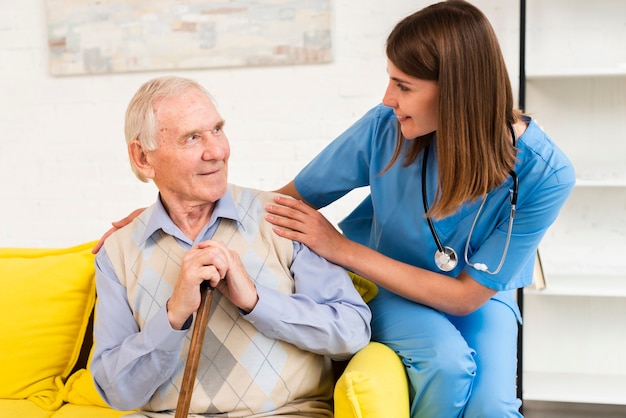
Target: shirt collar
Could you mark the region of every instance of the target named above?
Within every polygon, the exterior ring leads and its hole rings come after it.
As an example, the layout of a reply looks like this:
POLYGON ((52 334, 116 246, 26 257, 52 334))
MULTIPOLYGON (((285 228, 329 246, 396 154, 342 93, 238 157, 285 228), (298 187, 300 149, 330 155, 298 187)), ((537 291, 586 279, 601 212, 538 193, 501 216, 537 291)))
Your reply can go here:
MULTIPOLYGON (((146 225, 145 232, 141 238, 140 245, 144 243, 155 233, 161 229, 166 233, 188 243, 189 245, 193 244, 188 237, 184 235, 171 219, 164 207, 159 193, 158 197, 155 203, 147 210, 143 214, 146 225)), ((208 230, 215 230, 213 227, 220 218, 224 218, 233 220, 241 224, 230 189, 227 189, 226 193, 215 204, 213 212, 209 221, 198 235, 196 241, 201 241, 211 237, 205 237, 208 230)))

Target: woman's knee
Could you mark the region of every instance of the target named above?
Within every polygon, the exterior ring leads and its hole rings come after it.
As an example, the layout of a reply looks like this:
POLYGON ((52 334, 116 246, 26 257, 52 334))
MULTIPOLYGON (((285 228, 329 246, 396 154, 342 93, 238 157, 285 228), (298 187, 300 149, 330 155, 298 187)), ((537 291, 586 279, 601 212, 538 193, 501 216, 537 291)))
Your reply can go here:
POLYGON ((451 417, 460 416, 470 396, 476 372, 476 365, 472 350, 464 344, 455 344, 442 347, 433 347, 425 352, 420 352, 419 356, 406 355, 401 357, 406 367, 409 380, 412 403, 413 416, 447 416, 451 417))
POLYGON ((472 391, 465 412, 465 417, 521 417, 518 410, 522 402, 516 398, 517 387, 516 383, 517 367, 517 325, 516 318, 512 310, 506 305, 497 301, 491 301, 475 313, 462 318, 453 318, 455 324, 467 338, 468 344, 476 349, 477 374, 474 380, 472 391))
POLYGON ((422 379, 429 380, 434 377, 446 381, 461 379, 471 379, 476 373, 475 351, 468 345, 460 333, 449 323, 440 323, 437 328, 428 332, 426 337, 422 336, 402 335, 382 341, 395 351, 401 358, 410 376, 414 374, 422 379))
POLYGON ((407 368, 414 368, 419 371, 429 371, 443 380, 448 381, 454 381, 458 379, 473 379, 476 373, 477 367, 474 356, 474 351, 462 341, 454 343, 443 343, 428 350, 427 353, 422 353, 421 357, 418 362, 409 357, 404 359, 407 368))

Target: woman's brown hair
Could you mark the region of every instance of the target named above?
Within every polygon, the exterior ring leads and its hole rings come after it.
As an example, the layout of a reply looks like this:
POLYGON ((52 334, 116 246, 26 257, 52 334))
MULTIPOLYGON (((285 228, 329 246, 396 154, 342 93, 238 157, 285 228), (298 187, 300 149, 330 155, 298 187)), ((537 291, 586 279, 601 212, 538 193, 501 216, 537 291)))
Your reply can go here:
MULTIPOLYGON (((386 53, 388 58, 399 70, 412 77, 437 82, 439 91, 439 117, 435 140, 433 133, 412 141, 404 157, 404 166, 410 165, 427 145, 433 143, 436 148, 439 178, 436 197, 428 215, 439 219, 454 213, 462 203, 478 198, 505 181, 515 162, 515 150, 510 141, 509 125, 516 121, 518 114, 513 109, 513 94, 506 66, 494 31, 488 20, 480 10, 465 1, 449 0, 429 6, 407 17, 398 23, 387 39, 386 53)), ((395 152, 387 168, 399 158, 406 140, 398 129, 398 139, 395 152)))

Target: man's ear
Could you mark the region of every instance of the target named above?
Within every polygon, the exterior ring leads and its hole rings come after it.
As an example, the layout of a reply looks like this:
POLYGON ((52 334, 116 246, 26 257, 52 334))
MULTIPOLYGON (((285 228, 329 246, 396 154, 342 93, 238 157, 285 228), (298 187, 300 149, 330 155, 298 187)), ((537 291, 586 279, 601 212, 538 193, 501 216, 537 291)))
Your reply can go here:
POLYGON ((143 148, 141 144, 138 140, 132 140, 128 145, 128 152, 131 162, 138 172, 143 175, 147 179, 154 179, 154 170, 149 160, 146 152, 143 148))

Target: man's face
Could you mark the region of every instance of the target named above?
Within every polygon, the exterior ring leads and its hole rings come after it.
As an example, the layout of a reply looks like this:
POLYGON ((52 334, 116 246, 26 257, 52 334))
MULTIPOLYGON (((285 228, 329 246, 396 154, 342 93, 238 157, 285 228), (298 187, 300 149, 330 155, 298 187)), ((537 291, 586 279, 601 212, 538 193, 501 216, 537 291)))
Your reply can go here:
POLYGON ((230 151, 228 140, 223 130, 224 122, 210 99, 200 91, 192 89, 183 94, 159 100, 154 105, 157 127, 157 149, 147 153, 147 160, 153 169, 152 178, 160 192, 166 206, 174 205, 186 207, 214 203, 226 193, 227 183, 228 162, 230 151))

